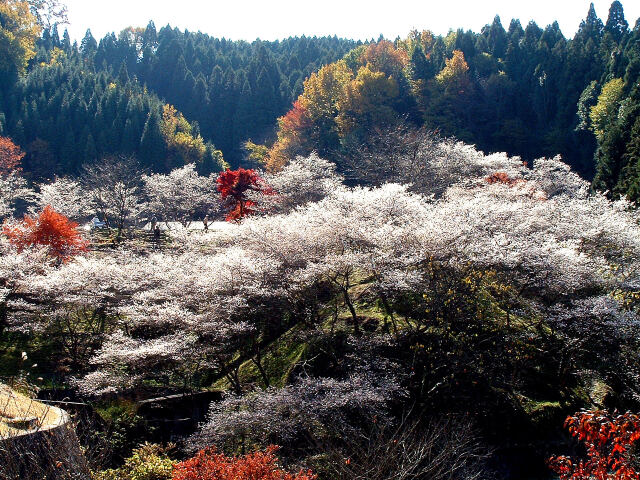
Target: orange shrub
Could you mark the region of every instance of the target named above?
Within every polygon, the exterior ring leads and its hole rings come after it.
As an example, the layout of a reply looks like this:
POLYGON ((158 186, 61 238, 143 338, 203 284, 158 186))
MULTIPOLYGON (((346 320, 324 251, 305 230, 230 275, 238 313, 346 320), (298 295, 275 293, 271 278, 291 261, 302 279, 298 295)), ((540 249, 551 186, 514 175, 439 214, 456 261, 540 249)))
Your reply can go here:
POLYGON ((315 480, 316 476, 309 471, 301 471, 294 475, 284 471, 278 467, 275 453, 278 447, 270 446, 263 452, 257 452, 239 457, 229 457, 217 452, 215 447, 202 450, 194 457, 174 466, 173 480, 315 480))
POLYGON ((23 220, 19 222, 4 222, 2 231, 8 238, 11 243, 17 247, 18 251, 22 251, 24 248, 36 245, 48 246, 50 254, 64 261, 81 252, 87 251, 87 243, 77 229, 78 224, 71 221, 65 216, 55 211, 51 206, 47 205, 36 217, 25 215, 23 220))

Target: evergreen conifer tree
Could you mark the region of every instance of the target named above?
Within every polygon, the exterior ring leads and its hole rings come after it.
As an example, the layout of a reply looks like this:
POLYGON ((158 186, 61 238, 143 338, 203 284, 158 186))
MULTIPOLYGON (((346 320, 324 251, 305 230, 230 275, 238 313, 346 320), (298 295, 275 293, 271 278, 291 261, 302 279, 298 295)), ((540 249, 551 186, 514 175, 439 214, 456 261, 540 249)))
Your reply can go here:
POLYGON ((608 18, 604 28, 605 31, 611 34, 616 43, 620 43, 623 37, 628 31, 629 25, 625 18, 622 4, 617 0, 615 0, 611 5, 608 18))
POLYGON ((163 164, 166 154, 166 144, 160 129, 161 119, 159 112, 154 109, 149 114, 144 127, 140 143, 140 152, 139 157, 145 167, 163 164))

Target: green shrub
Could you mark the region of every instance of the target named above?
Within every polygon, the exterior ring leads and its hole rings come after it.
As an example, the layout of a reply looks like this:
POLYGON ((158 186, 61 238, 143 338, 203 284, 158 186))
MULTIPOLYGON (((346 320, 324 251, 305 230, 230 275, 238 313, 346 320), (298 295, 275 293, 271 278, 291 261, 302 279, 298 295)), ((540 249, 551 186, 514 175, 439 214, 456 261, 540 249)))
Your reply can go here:
POLYGON ((124 465, 117 469, 111 469, 99 472, 93 474, 93 480, 171 480, 173 470, 173 466, 176 462, 170 459, 168 455, 169 447, 164 447, 154 444, 145 443, 140 447, 134 450, 132 456, 126 459, 124 465))

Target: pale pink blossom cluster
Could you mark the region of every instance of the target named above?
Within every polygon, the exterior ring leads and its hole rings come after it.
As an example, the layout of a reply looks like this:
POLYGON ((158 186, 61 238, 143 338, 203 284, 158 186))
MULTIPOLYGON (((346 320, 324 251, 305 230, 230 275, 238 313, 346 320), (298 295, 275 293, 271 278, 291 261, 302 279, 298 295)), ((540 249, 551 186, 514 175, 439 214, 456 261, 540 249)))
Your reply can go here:
MULTIPOLYGON (((472 147, 447 141, 434 146, 435 152, 421 152, 423 177, 372 187, 346 188, 332 166, 314 156, 293 161, 282 173, 265 176, 275 192, 265 196, 265 204, 272 202, 271 213, 250 217, 222 232, 181 232, 171 248, 144 255, 123 249, 91 253, 59 266, 44 265, 37 252, 16 253, 3 243, 0 261, 0 301, 6 302, 8 322, 15 327, 42 324, 59 308, 103 308, 112 325, 92 359, 90 372, 77 382, 84 391, 101 392, 131 387, 147 380, 175 378, 206 370, 230 377, 241 361, 252 359, 260 367, 262 348, 271 331, 285 331, 293 321, 322 322, 319 313, 338 297, 359 329, 358 298, 384 302, 408 294, 433 293, 429 265, 438 264, 452 271, 472 269, 497 272, 507 278, 531 313, 577 324, 605 308, 622 330, 636 327, 635 314, 623 314, 619 299, 639 286, 640 236, 637 214, 623 202, 612 203, 600 194, 589 193, 588 185, 556 158, 535 161, 532 170, 503 154, 484 155, 472 147), (326 288, 334 295, 327 299, 326 288)), ((374 379, 353 378, 304 380, 278 391, 269 390, 245 399, 230 398, 216 408, 205 430, 208 440, 248 426, 269 423, 283 433, 294 427, 285 422, 311 421, 350 404, 372 405, 384 402, 392 388, 377 389, 374 379), (314 401, 322 396, 322 410, 314 410, 314 401)), ((145 188, 150 192, 149 211, 163 208, 165 218, 186 219, 211 203, 212 178, 197 177, 191 165, 169 174, 144 177, 145 188)))
POLYGON ((197 216, 202 218, 210 211, 217 211, 219 204, 218 196, 216 190, 216 175, 200 176, 195 169, 195 164, 188 164, 183 167, 175 169, 166 175, 156 173, 142 176, 145 201, 143 209, 149 219, 155 216, 164 221, 181 222, 185 227, 197 216))
POLYGON ((33 190, 28 185, 26 180, 21 176, 14 172, 4 176, 0 175, 0 220, 13 215, 18 202, 22 201, 26 203, 33 201, 35 194, 33 190))

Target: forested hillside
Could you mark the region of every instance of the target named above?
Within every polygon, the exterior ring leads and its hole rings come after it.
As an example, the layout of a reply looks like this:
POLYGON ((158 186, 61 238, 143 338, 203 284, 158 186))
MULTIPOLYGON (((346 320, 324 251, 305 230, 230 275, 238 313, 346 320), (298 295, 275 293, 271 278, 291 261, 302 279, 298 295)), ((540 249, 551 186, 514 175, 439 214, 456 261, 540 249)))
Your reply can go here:
MULTIPOLYGON (((303 93, 303 82, 325 65, 318 75, 338 76, 341 92, 331 92, 332 108, 293 130, 312 130, 295 141, 307 144, 296 153, 308 154, 314 149, 338 162, 339 155, 368 142, 367 132, 393 127, 400 120, 475 144, 484 151, 503 151, 529 159, 558 153, 587 179, 597 174, 596 187, 636 198, 636 157, 637 79, 640 68, 640 32, 637 26, 631 31, 620 2, 613 2, 605 23, 599 19, 592 5, 574 38, 565 39, 557 23, 542 28, 532 22, 524 26, 514 18, 505 29, 498 16, 479 33, 457 30, 443 36, 416 30, 403 39, 366 43, 333 38, 294 38, 273 42, 231 41, 163 26, 158 32, 152 21, 146 28, 131 28, 96 41, 88 30, 80 45, 72 45, 67 34, 60 39, 56 28, 45 29, 25 75, 3 98, 4 130, 28 152, 25 166, 36 178, 77 171, 77 166, 113 152, 136 153, 149 166, 153 157, 163 157, 157 127, 161 122, 161 101, 175 106, 193 126, 193 135, 211 143, 205 161, 211 164, 217 148, 232 167, 246 160, 245 141, 271 146, 276 139, 277 118, 287 112, 298 95, 304 104, 313 93, 303 93), (149 148, 140 145, 147 121, 154 132, 144 139, 149 148), (346 65, 351 73, 331 73, 334 65, 346 65)), ((279 140, 271 150, 293 150, 279 140)), ((167 171, 169 164, 161 160, 154 168, 167 171)))
POLYGON ((96 45, 89 31, 79 47, 84 61, 99 70, 105 70, 117 74, 124 69, 132 76, 182 111, 191 120, 197 121, 204 137, 213 141, 225 154, 225 158, 236 163, 240 160, 240 147, 247 138, 261 141, 271 138, 276 117, 284 113, 301 91, 303 79, 323 65, 338 60, 358 43, 336 38, 294 38, 273 42, 256 41, 252 43, 213 38, 201 33, 182 32, 167 26, 157 31, 151 22, 145 29, 129 29, 118 34, 106 36, 96 45))
MULTIPOLYGON (((636 197, 636 158, 637 78, 640 67, 639 28, 630 30, 619 1, 613 3, 605 23, 599 19, 592 5, 574 38, 566 40, 556 23, 543 28, 532 22, 525 26, 513 19, 505 30, 498 16, 479 33, 458 30, 439 37, 428 31, 411 32, 407 38, 364 45, 336 38, 292 38, 275 42, 235 42, 165 27, 157 31, 152 22, 145 28, 130 28, 97 41, 89 31, 80 44, 72 46, 67 34, 60 39, 56 28, 44 30, 26 76, 3 98, 4 130, 28 152, 25 166, 36 178, 77 171, 78 166, 110 152, 138 153, 149 166, 163 150, 157 131, 144 139, 153 148, 140 148, 145 125, 157 130, 162 115, 161 100, 175 106, 193 125, 193 135, 216 146, 209 147, 207 163, 219 149, 232 166, 247 158, 242 145, 248 140, 271 145, 276 139, 276 121, 303 91, 303 82, 321 67, 343 59, 365 97, 333 100, 336 112, 329 112, 319 125, 314 118, 313 134, 303 154, 315 149, 336 159, 343 151, 368 141, 365 132, 403 120, 473 143, 485 151, 505 151, 528 159, 560 153, 567 162, 589 179, 597 172, 596 187, 636 197), (394 80, 386 86, 375 76, 358 75, 362 66, 394 80), (338 117, 338 110, 351 117, 349 132, 329 117, 338 117), (397 65, 384 65, 387 52, 396 56, 397 65)), ((166 172, 168 164, 153 167, 166 172)))
MULTIPOLYGON (((476 145, 484 151, 506 151, 528 160, 543 155, 558 155, 588 179, 598 170, 597 186, 608 190, 634 176, 637 154, 630 150, 638 138, 631 128, 638 114, 638 79, 640 60, 640 28, 629 31, 620 2, 613 2, 606 24, 597 17, 592 4, 574 39, 566 40, 555 23, 542 29, 532 22, 523 28, 518 20, 512 20, 506 32, 497 16, 480 34, 459 30, 439 38, 428 31, 412 32, 406 39, 361 46, 338 62, 324 67, 306 81, 304 91, 290 112, 280 120, 277 143, 270 150, 267 163, 277 168, 283 158, 316 150, 340 163, 343 156, 350 163, 354 154, 369 143, 370 131, 392 131, 403 119, 414 127, 425 127, 476 145)), ((637 195, 618 185, 616 191, 637 195)))
MULTIPOLYGON (((334 38, 293 38, 279 42, 234 42, 164 27, 158 33, 152 22, 145 28, 127 29, 116 36, 111 34, 97 42, 89 31, 79 46, 71 44, 67 33, 60 39, 56 29, 44 31, 27 73, 5 96, 3 105, 5 131, 28 152, 25 168, 37 178, 69 173, 77 175, 79 166, 107 154, 134 153, 148 166, 160 171, 168 171, 163 154, 171 141, 161 141, 162 99, 177 108, 193 125, 193 137, 201 136, 223 151, 226 161, 236 164, 242 159, 242 144, 248 139, 264 141, 272 137, 276 118, 284 113, 301 90, 303 79, 322 65, 339 59, 358 43, 334 38)), ((207 146, 206 158, 194 159, 216 165, 219 155, 212 146, 207 146)), ((186 157, 181 164, 194 160, 186 157)))

